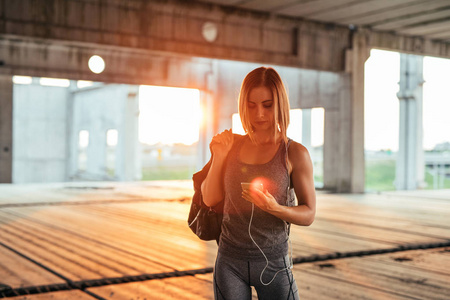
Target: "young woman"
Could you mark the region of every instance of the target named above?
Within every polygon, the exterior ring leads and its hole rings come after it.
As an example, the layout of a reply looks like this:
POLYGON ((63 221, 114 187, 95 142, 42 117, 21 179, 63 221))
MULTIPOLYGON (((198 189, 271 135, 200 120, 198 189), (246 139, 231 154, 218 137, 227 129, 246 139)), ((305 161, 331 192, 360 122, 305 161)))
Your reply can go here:
POLYGON ((203 201, 209 206, 213 206, 224 200, 224 214, 214 274, 214 291, 215 299, 251 299, 251 286, 255 288, 258 294, 258 299, 299 299, 298 289, 291 270, 292 266, 288 251, 289 241, 289 224, 308 226, 314 221, 316 204, 312 162, 307 149, 302 145, 287 138, 286 131, 289 124, 289 102, 284 85, 278 73, 272 68, 260 67, 250 72, 245 78, 242 84, 239 97, 239 113, 246 136, 234 135, 229 129, 214 136, 210 144, 213 157, 212 164, 208 174, 202 185, 203 201), (289 187, 293 187, 298 201, 297 206, 289 196, 289 187), (249 189, 241 183, 250 183, 249 189))

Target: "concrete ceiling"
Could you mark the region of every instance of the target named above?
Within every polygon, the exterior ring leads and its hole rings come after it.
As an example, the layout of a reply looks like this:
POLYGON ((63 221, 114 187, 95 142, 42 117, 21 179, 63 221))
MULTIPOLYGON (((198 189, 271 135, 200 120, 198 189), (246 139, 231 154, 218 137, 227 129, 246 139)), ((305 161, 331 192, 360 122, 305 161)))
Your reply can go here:
POLYGON ((401 35, 425 37, 427 39, 450 42, 450 0, 201 0, 199 1, 271 13, 280 15, 348 26, 364 27, 376 31, 392 32, 401 35))

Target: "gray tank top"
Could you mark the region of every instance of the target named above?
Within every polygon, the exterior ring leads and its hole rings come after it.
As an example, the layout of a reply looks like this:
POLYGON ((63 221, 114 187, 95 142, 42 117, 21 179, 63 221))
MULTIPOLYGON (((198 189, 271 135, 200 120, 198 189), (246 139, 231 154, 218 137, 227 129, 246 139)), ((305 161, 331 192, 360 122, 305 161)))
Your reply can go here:
MULTIPOLYGON (((289 177, 286 164, 286 144, 282 142, 274 157, 268 162, 264 164, 247 164, 240 161, 239 154, 244 141, 248 136, 237 139, 230 152, 226 164, 224 179, 224 188, 225 192, 224 213, 222 228, 219 244, 219 252, 233 257, 255 261, 264 260, 263 256, 250 237, 248 231, 252 208, 252 204, 241 197, 241 182, 250 182, 257 178, 263 182, 264 187, 272 194, 279 204, 293 206, 291 202, 287 203, 289 183, 289 177)), ((251 227, 251 233, 253 238, 269 259, 283 256, 288 253, 288 230, 286 222, 266 212, 255 206, 251 227)))

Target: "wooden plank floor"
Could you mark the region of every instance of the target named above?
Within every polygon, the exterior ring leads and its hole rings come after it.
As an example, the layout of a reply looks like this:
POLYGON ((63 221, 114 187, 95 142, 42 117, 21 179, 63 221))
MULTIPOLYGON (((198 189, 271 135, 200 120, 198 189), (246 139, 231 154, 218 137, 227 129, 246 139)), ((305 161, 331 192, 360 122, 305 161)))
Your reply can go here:
POLYGON ((82 300, 92 300, 97 298, 91 296, 84 292, 77 290, 74 290, 70 291, 61 291, 41 294, 31 295, 22 296, 10 297, 6 299, 19 300, 38 300, 59 299, 82 300))
MULTIPOLYGON (((213 267, 217 248, 215 242, 204 242, 197 239, 185 224, 193 188, 191 181, 136 183, 78 183, 35 185, 0 185, 0 282, 14 289, 37 286, 47 286, 92 280, 103 281, 104 286, 88 288, 86 292, 77 289, 61 292, 45 292, 35 295, 19 296, 15 299, 96 299, 212 299, 212 274, 166 278, 119 284, 105 284, 105 279, 208 268, 213 267)), ((316 221, 309 228, 292 226, 291 235, 294 257, 392 249, 405 245, 425 245, 450 242, 450 190, 414 193, 394 192, 379 194, 354 195, 318 194, 318 208, 316 221)), ((293 268, 303 299, 448 299, 450 276, 450 247, 434 248, 298 264, 293 268)))

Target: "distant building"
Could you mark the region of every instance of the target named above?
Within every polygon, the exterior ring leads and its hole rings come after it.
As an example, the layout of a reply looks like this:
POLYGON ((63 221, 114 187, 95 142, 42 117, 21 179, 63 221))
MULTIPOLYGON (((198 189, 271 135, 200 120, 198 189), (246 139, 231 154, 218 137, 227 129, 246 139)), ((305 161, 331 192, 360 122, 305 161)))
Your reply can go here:
POLYGON ((433 151, 442 152, 446 151, 450 151, 450 142, 446 142, 438 144, 433 148, 433 151))

